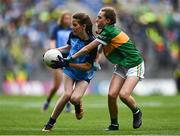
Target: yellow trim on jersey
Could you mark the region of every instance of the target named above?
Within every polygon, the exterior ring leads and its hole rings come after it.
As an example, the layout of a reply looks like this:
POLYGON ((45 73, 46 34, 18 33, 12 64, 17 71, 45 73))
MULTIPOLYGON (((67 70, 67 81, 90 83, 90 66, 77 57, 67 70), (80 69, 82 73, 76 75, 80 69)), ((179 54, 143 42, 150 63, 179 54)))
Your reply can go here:
POLYGON ((113 50, 114 48, 118 48, 120 46, 124 43, 128 42, 129 38, 130 37, 126 36, 128 35, 123 32, 120 33, 115 37, 111 40, 110 44, 108 44, 105 46, 103 46, 103 48, 105 56, 109 56, 107 55, 110 54, 113 50))
POLYGON ((128 35, 123 32, 122 32, 119 34, 111 40, 112 47, 113 45, 116 49, 117 48, 123 44, 124 43, 128 42, 129 38, 130 37, 126 36, 128 35))

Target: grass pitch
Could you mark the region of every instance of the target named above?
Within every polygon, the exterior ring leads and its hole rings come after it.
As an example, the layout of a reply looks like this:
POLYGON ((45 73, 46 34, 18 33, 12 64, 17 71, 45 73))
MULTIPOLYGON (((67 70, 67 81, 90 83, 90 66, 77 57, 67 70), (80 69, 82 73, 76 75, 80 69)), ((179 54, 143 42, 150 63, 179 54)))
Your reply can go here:
POLYGON ((83 98, 83 105, 85 113, 82 120, 76 120, 74 113, 67 113, 63 112, 59 117, 52 131, 47 133, 41 131, 45 123, 46 123, 50 116, 56 101, 58 97, 53 98, 50 109, 45 113, 41 112, 41 108, 44 101, 45 101, 45 97, 19 96, 0 96, 0 135, 180 135, 180 95, 174 96, 140 96, 135 96, 136 99, 143 112, 143 124, 141 128, 137 129, 132 129, 132 115, 130 110, 118 99, 119 111, 118 115, 119 119, 120 129, 119 131, 114 131, 108 132, 104 130, 109 124, 109 117, 107 103, 107 96, 90 95, 83 98))

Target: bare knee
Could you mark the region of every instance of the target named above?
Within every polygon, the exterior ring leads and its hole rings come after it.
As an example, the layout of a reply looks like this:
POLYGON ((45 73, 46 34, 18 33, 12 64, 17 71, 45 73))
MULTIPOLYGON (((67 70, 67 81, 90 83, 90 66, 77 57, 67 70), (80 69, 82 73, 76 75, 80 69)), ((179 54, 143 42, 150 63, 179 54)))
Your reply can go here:
POLYGON ((130 95, 124 91, 121 91, 119 95, 119 96, 121 100, 125 100, 128 99, 128 98, 130 95))
POLYGON ((115 91, 110 91, 108 94, 108 98, 111 99, 116 99, 118 95, 115 91))
POLYGON ((74 96, 70 98, 70 102, 73 104, 79 104, 80 102, 80 97, 79 97, 74 96))

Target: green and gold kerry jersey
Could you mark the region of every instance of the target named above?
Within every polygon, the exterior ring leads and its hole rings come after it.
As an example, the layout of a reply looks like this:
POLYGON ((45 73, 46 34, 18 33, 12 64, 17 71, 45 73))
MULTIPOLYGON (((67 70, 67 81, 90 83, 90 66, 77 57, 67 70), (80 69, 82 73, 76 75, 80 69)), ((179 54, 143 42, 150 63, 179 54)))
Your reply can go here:
POLYGON ((97 35, 97 36, 96 40, 103 44, 103 51, 105 55, 110 62, 114 64, 117 64, 121 66, 126 68, 130 68, 136 66, 142 62, 143 60, 143 59, 140 52, 137 50, 134 44, 130 39, 127 34, 126 34, 121 30, 115 26, 113 25, 106 25, 103 29, 101 33, 97 35))

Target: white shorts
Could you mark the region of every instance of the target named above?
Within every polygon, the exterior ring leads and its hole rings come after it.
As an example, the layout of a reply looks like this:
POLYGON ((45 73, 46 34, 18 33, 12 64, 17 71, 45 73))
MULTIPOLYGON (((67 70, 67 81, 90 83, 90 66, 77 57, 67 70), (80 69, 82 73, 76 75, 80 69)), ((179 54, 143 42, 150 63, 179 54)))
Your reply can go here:
POLYGON ((144 66, 144 60, 143 62, 139 64, 140 65, 127 69, 129 68, 125 68, 118 66, 120 65, 115 65, 114 68, 114 73, 120 76, 125 79, 130 76, 135 76, 140 78, 140 79, 144 78, 145 67, 144 66))

